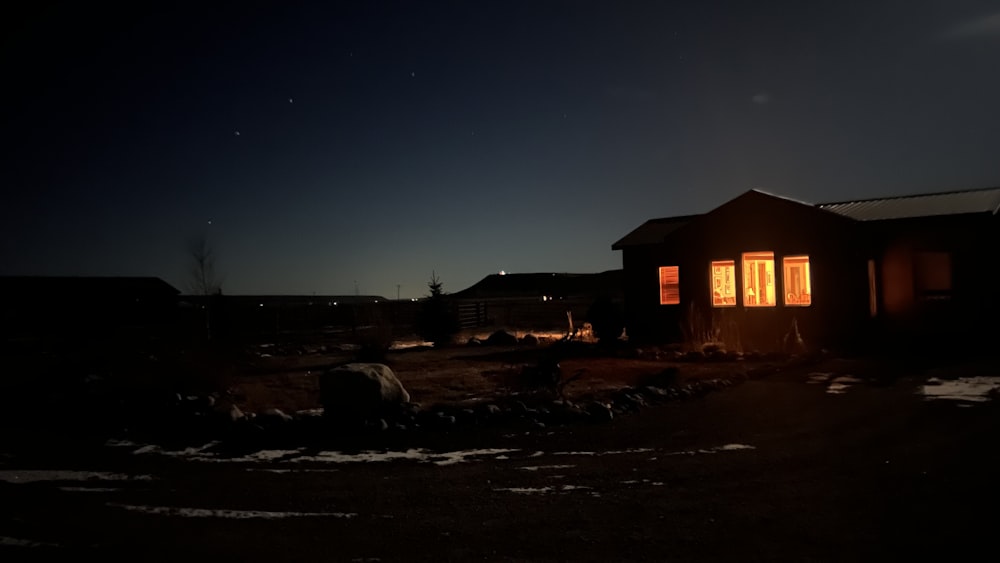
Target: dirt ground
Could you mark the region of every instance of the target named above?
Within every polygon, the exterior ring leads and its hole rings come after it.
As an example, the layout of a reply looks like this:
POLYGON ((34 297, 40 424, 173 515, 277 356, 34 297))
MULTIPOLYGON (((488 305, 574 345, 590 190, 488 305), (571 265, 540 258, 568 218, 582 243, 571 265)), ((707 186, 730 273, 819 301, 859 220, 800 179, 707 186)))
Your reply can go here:
MULTIPOLYGON (((477 345, 456 345, 440 349, 420 346, 391 350, 385 360, 411 395, 411 400, 425 407, 441 404, 472 403, 546 391, 526 386, 520 376, 523 370, 537 366, 543 358, 557 358, 561 376, 569 381, 562 390, 564 398, 575 401, 595 399, 623 387, 643 384, 669 368, 677 368, 677 383, 693 379, 745 377, 749 370, 765 367, 775 362, 738 360, 722 361, 678 361, 672 356, 647 354, 639 357, 635 350, 611 352, 602 350, 594 343, 581 343, 565 349, 554 339, 543 339, 536 345, 519 344, 507 346, 477 345)), ((233 389, 239 408, 249 412, 259 412, 275 407, 287 413, 319 408, 319 376, 326 368, 355 360, 356 353, 349 351, 286 356, 267 354, 234 379, 233 389)))

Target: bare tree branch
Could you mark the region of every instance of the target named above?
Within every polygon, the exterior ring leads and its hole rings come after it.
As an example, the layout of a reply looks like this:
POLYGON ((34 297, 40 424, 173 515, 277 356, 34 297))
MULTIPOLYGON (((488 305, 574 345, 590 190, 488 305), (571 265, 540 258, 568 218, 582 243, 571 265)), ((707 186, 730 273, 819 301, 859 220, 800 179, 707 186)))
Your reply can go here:
POLYGON ((216 256, 206 234, 201 234, 190 241, 188 245, 188 254, 191 260, 190 269, 189 289, 193 294, 206 296, 221 293, 221 282, 217 275, 215 268, 216 256))

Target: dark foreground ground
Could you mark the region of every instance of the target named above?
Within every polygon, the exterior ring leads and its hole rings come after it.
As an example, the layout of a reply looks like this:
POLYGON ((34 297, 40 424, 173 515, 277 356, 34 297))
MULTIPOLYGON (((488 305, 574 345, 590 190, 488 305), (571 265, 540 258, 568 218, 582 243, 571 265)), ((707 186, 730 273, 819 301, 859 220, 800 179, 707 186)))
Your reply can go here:
POLYGON ((318 448, 218 453, 210 443, 186 450, 122 441, 101 444, 39 443, 29 449, 0 452, 0 560, 71 560, 86 555, 153 561, 888 561, 914 557, 947 560, 990 560, 997 557, 997 509, 1000 491, 1000 408, 992 401, 926 400, 922 391, 929 374, 903 375, 891 381, 829 385, 844 366, 809 366, 785 370, 695 399, 662 405, 608 423, 546 428, 428 434, 367 452, 318 448))

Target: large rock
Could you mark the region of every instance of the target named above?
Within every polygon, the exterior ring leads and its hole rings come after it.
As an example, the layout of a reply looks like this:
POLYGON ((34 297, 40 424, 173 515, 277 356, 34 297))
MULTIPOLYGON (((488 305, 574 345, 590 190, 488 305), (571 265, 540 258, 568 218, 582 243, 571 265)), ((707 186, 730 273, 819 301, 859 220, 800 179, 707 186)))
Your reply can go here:
POLYGON ((357 420, 373 419, 399 410, 410 400, 410 396, 389 367, 379 363, 351 363, 330 369, 320 375, 320 401, 324 408, 325 416, 336 419, 357 420))

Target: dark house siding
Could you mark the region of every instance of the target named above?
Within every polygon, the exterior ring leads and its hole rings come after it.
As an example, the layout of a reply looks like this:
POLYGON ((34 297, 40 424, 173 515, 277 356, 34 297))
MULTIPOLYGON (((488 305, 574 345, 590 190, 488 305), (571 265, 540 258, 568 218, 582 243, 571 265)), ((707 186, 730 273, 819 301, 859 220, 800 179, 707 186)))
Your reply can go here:
POLYGON ((995 319, 1000 312, 1000 299, 996 293, 998 268, 1000 261, 1000 223, 995 215, 987 213, 897 219, 865 223, 867 237, 879 259, 878 278, 878 318, 883 334, 895 340, 910 341, 913 345, 956 344, 981 344, 995 338, 998 332, 995 319))

